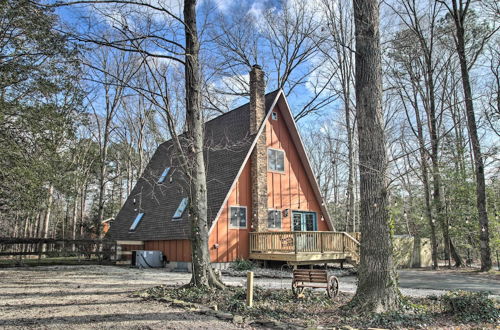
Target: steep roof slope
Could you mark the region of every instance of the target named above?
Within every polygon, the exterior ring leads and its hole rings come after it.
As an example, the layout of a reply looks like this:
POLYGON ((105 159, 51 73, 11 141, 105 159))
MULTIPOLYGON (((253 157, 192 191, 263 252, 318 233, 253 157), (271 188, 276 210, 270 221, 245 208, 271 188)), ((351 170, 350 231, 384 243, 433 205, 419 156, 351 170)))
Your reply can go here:
MULTIPOLYGON (((117 216, 108 233, 111 238, 119 240, 159 240, 188 239, 190 235, 190 229, 187 210, 180 219, 171 220, 182 199, 188 196, 187 189, 187 183, 181 171, 176 166, 175 151, 172 144, 172 140, 168 140, 159 146, 117 216), (145 213, 135 231, 130 233, 129 229, 138 213, 145 213), (171 168, 167 178, 163 183, 158 183, 158 179, 167 166, 171 168)), ((207 172, 208 207, 209 227, 214 220, 225 199, 252 144, 254 137, 249 131, 250 114, 249 109, 249 102, 205 123, 205 156, 207 172)), ((265 96, 266 110, 268 112, 280 91, 275 91, 265 96)))

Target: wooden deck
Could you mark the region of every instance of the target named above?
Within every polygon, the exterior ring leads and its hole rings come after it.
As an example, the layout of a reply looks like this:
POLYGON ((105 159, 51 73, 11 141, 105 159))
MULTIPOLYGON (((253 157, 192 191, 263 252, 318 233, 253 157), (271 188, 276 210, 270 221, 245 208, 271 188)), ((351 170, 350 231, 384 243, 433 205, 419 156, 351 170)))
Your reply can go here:
POLYGON ((351 234, 344 232, 316 231, 301 232, 296 232, 254 232, 250 233, 250 259, 260 260, 283 261, 292 264, 318 264, 322 263, 347 260, 352 263, 359 263, 359 241, 354 238, 351 234))

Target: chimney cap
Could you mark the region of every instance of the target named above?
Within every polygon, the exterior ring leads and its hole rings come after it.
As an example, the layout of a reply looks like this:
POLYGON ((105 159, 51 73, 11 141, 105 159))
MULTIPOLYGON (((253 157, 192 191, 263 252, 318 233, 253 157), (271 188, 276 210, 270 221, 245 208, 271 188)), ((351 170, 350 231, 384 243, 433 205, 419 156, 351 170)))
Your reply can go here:
POLYGON ((256 64, 255 63, 252 67, 252 69, 257 69, 262 70, 262 67, 260 65, 256 64))

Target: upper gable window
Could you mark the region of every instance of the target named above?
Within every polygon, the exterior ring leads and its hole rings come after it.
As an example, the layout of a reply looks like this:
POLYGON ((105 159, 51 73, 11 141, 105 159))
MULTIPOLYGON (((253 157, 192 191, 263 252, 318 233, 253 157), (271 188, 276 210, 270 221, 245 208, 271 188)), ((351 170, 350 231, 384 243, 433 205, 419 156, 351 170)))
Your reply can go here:
POLYGON ((158 178, 158 183, 163 183, 165 180, 170 170, 170 167, 167 167, 162 173, 159 179, 158 178))
POLYGON ((285 154, 283 150, 272 149, 268 149, 268 169, 272 171, 284 172, 285 169, 284 164, 284 156, 285 154))
POLYGON ((230 227, 241 228, 246 228, 247 226, 247 208, 243 206, 231 206, 230 209, 230 227))
POLYGON ((271 115, 273 121, 274 120, 278 120, 278 113, 274 111, 273 111, 271 115))
POLYGON ((189 199, 186 197, 182 199, 172 219, 173 220, 180 220, 188 204, 189 199))
POLYGON ((135 230, 140 222, 144 215, 144 213, 139 213, 134 220, 134 221, 131 226, 129 230, 130 231, 135 231, 135 230))

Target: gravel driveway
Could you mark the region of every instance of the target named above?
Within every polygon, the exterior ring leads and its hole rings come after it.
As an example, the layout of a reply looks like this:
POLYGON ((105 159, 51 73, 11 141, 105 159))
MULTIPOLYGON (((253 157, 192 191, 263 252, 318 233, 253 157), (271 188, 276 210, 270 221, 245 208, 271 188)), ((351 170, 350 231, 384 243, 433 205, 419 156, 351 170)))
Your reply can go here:
MULTIPOLYGON (((133 298, 129 295, 136 290, 162 284, 175 285, 185 284, 190 280, 190 274, 167 272, 162 269, 154 269, 142 270, 130 268, 109 266, 54 266, 44 267, 0 269, 0 328, 48 328, 75 329, 120 328, 147 329, 151 328, 180 329, 234 329, 235 325, 211 317, 168 306, 162 303, 145 302, 138 298, 133 298)), ((497 275, 488 276, 442 270, 438 272, 411 270, 399 271, 402 294, 414 296, 439 295, 450 289, 489 290, 496 296, 500 296, 500 282, 497 275)), ((290 289, 291 279, 255 278, 256 286, 290 289)), ((340 291, 355 293, 356 287, 356 276, 344 276, 340 278, 340 291)), ((224 283, 231 285, 245 285, 246 278, 223 276, 224 283)))
MULTIPOLYGON (((162 303, 146 302, 139 298, 128 297, 133 291, 165 283, 166 278, 164 270, 154 270, 142 271, 134 269, 108 266, 59 266, 55 267, 42 267, 11 269, 0 269, 0 328, 5 329, 19 328, 94 329, 110 328, 155 329, 235 329, 232 324, 212 317, 189 312, 182 309, 170 307, 162 303)), ((169 273, 169 281, 184 282, 188 274, 182 274, 177 278, 176 274, 169 273)))

